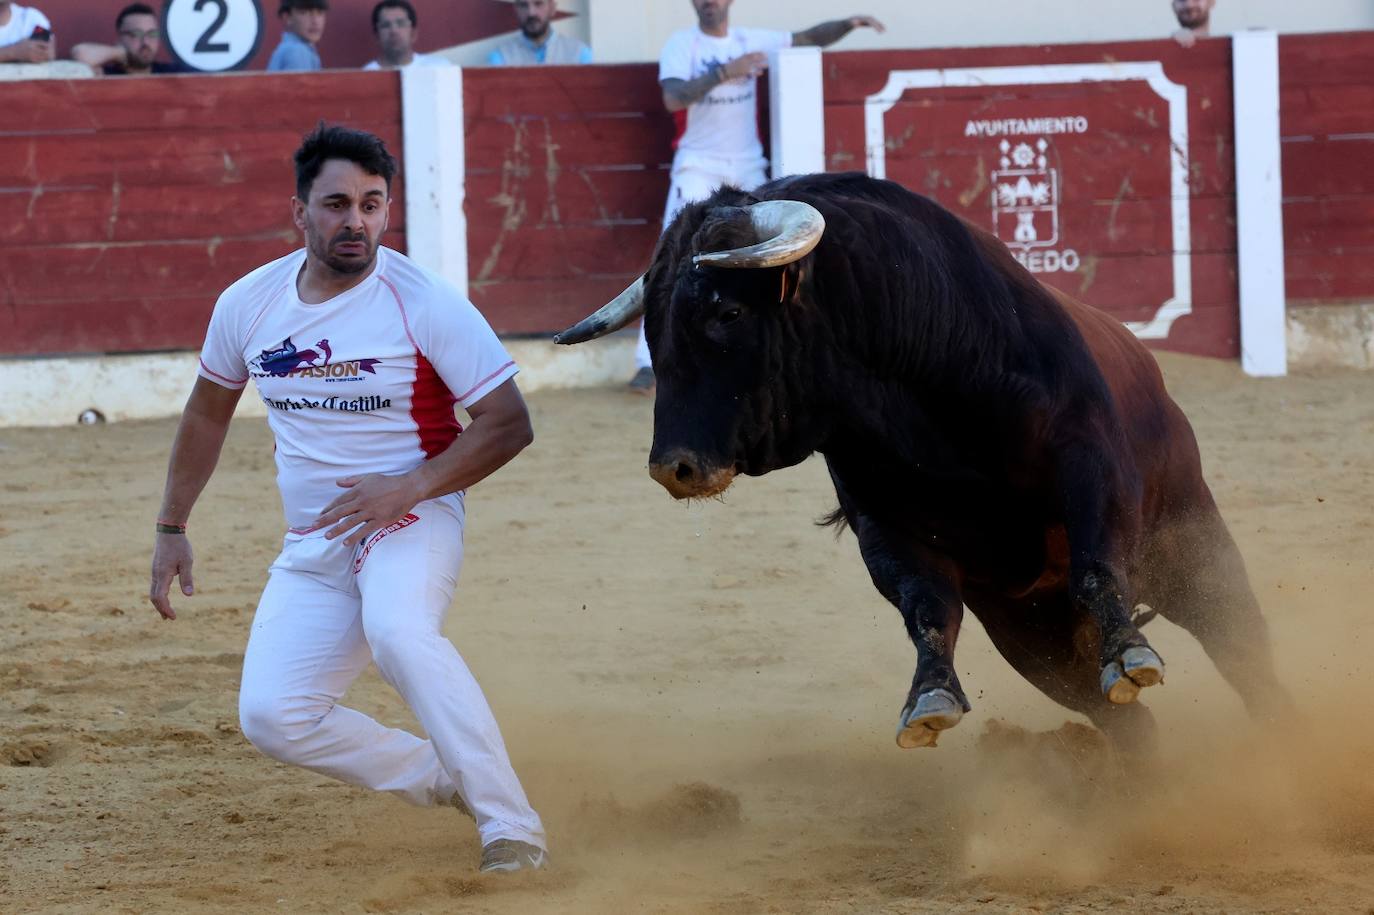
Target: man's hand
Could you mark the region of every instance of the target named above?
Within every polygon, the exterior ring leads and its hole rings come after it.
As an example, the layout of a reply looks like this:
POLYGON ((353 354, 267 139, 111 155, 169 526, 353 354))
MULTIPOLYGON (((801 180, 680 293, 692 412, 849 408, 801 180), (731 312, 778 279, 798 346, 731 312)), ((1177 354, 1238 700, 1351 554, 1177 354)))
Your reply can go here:
POLYGON ((332 540, 354 530, 344 543, 352 548, 380 529, 404 516, 422 499, 422 493, 411 475, 392 476, 380 474, 368 474, 338 479, 337 485, 348 490, 328 504, 312 525, 316 529, 334 525, 325 535, 332 540))
POLYGON ((149 600, 164 619, 175 620, 176 616, 168 597, 172 577, 179 577, 182 593, 188 597, 193 595, 194 587, 191 573, 193 560, 192 551, 187 535, 157 533, 152 564, 149 600))
POLYGON ((733 59, 722 65, 721 69, 726 80, 732 80, 754 78, 763 72, 767 67, 768 60, 766 52, 752 52, 733 59))
POLYGON ((7 46, 0 48, 0 59, 18 63, 45 63, 54 59, 55 50, 52 42, 33 39, 26 39, 7 46))
POLYGON ((879 33, 884 33, 886 29, 884 25, 874 17, 866 15, 856 15, 849 18, 848 22, 851 29, 864 28, 871 28, 879 33))

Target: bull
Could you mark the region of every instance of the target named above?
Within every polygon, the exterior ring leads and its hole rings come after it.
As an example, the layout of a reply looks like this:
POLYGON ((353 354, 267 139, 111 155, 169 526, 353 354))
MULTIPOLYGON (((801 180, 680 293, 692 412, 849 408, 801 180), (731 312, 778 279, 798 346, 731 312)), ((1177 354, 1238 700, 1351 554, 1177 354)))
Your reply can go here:
POLYGON ((1205 482, 1195 436, 1148 350, 1117 320, 1037 281, 996 238, 900 185, 855 173, 800 176, 774 181, 750 193, 727 187, 683 211, 661 237, 647 272, 618 298, 555 338, 566 345, 605 335, 643 315, 657 380, 649 473, 678 500, 715 496, 741 474, 758 476, 823 454, 839 503, 829 522, 851 529, 876 589, 898 609, 915 649, 917 666, 898 721, 897 743, 904 748, 932 746, 971 709, 953 656, 965 606, 977 616, 1000 654, 1027 680, 1060 705, 1086 716, 1124 753, 1151 754, 1156 724, 1138 695, 1164 680, 1165 664, 1140 631, 1141 617, 1159 613, 1192 634, 1255 716, 1277 716, 1288 702, 1274 669, 1266 627, 1240 555, 1205 482))

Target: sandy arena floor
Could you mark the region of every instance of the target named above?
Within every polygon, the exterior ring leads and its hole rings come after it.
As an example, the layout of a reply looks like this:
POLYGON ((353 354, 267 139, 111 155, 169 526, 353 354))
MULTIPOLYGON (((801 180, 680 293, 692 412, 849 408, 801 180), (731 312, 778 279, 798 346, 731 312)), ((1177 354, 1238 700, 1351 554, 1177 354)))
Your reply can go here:
MULTIPOLYGON (((1257 733, 1195 643, 1161 619, 1148 632, 1170 664, 1168 684, 1146 694, 1164 734, 1165 761, 1156 784, 1120 784, 1092 734, 1013 675, 970 621, 960 645, 960 674, 976 708, 935 750, 899 751, 892 736, 914 663, 897 614, 872 590, 852 540, 812 526, 834 503, 821 461, 734 486, 721 503, 675 504, 645 474, 651 406, 616 389, 532 396, 538 441, 523 457, 470 493, 467 568, 446 629, 485 686, 532 799, 549 826, 557 870, 525 879, 478 879, 475 830, 453 810, 420 810, 266 760, 237 731, 235 694, 247 626, 281 531, 268 432, 260 419, 236 422, 219 471, 191 520, 199 595, 175 600, 181 619, 160 623, 145 598, 152 523, 174 422, 0 432, 0 913, 43 912, 905 913, 918 912, 1374 912, 1374 691, 1368 665, 1374 643, 1374 373, 1250 381, 1233 364, 1164 356, 1172 389, 1198 428, 1212 485, 1240 542, 1276 637, 1280 667, 1310 719, 1257 733)), ((369 671, 347 700, 393 724, 412 720, 400 700, 369 671)))

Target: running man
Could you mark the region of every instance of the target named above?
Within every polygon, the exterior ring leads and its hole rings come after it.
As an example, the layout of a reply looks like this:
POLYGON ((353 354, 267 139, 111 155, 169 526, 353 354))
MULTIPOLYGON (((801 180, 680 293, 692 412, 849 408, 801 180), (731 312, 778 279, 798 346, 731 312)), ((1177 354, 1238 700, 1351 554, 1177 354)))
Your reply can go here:
MULTIPOLYGON (((860 15, 824 22, 799 32, 730 27, 728 14, 733 0, 691 0, 698 19, 697 27, 678 31, 668 38, 659 59, 659 79, 666 108, 673 114, 676 126, 670 188, 662 225, 665 230, 686 204, 707 198, 718 187, 727 183, 748 191, 767 181, 767 163, 759 134, 756 92, 757 77, 767 66, 769 52, 792 46, 828 47, 858 28, 871 28, 880 33, 886 28, 872 16, 860 15)), ((648 346, 641 323, 635 358, 636 371, 629 383, 630 390, 650 397, 654 392, 654 378, 648 346)))
POLYGON ((241 730, 256 747, 273 758, 424 806, 451 804, 474 815, 483 846, 482 872, 538 869, 546 863, 544 830, 511 765, 496 722, 477 682, 441 629, 458 577, 463 551, 464 491, 508 462, 533 440, 528 412, 514 381, 517 367, 475 307, 449 283, 378 242, 386 229, 395 162, 377 136, 322 123, 297 150, 293 216, 307 247, 251 272, 222 293, 211 318, 195 384, 174 440, 153 555, 150 600, 165 619, 176 619, 167 592, 175 575, 184 595, 192 595, 192 551, 185 532, 193 505, 214 470, 236 403, 250 378, 267 407, 288 531, 259 603, 246 650, 239 701, 241 730), (385 726, 337 701, 370 660, 413 710, 430 739, 385 726), (455 420, 455 400, 472 416, 466 431, 455 420))

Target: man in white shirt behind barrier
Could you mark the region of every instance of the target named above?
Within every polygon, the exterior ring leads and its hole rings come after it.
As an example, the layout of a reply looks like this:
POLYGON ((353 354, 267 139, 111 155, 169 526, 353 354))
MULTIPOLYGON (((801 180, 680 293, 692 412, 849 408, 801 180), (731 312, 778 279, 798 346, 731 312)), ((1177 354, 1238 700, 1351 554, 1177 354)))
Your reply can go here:
MULTIPOLYGON (((871 16, 860 15, 824 22, 799 32, 730 27, 728 14, 733 0, 692 0, 698 19, 698 27, 675 32, 666 43, 659 59, 659 79, 665 105, 676 121, 671 184, 662 226, 666 228, 685 204, 704 199, 724 183, 750 190, 767 181, 767 166, 758 129, 757 76, 767 68, 768 52, 792 46, 829 46, 859 27, 884 32, 884 25, 871 16)), ((647 343, 641 326, 635 357, 636 372, 629 384, 631 390, 648 396, 654 392, 654 378, 647 343)))
POLYGON ((516 366, 485 320, 462 294, 441 278, 378 242, 386 228, 395 162, 377 136, 323 123, 297 151, 294 219, 307 247, 259 268, 226 289, 213 310, 195 384, 174 441, 153 555, 150 600, 165 619, 176 619, 167 592, 175 575, 185 596, 193 593, 186 522, 212 472, 241 392, 251 379, 267 408, 287 529, 252 624, 239 693, 240 726, 252 744, 275 759, 425 806, 449 804, 473 813, 483 846, 482 872, 539 869, 546 863, 543 827, 514 772, 495 719, 475 678, 441 629, 458 577, 463 552, 464 490, 503 466, 533 440, 528 413, 514 381, 516 366), (412 709, 429 738, 386 726, 337 702, 370 661, 412 709), (456 422, 455 401, 472 417, 466 432, 456 422))
POLYGON ((380 57, 364 65, 364 70, 390 69, 416 67, 452 66, 452 62, 442 55, 420 53, 414 50, 418 35, 418 23, 416 11, 409 0, 381 0, 372 10, 372 27, 381 52, 380 57))

